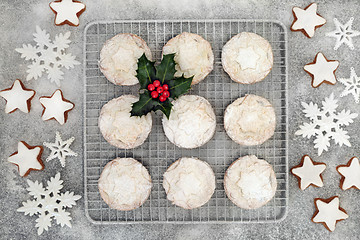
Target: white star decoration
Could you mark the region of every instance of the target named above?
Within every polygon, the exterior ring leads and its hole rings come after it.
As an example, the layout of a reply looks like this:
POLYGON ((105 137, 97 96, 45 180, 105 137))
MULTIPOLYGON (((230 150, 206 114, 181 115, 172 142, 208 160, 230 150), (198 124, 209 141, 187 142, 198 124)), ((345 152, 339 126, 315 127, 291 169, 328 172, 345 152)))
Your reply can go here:
POLYGON ((56 138, 54 143, 50 143, 44 142, 43 145, 51 150, 51 152, 49 156, 48 156, 46 160, 47 162, 53 159, 58 158, 60 161, 62 167, 65 167, 66 159, 67 156, 77 156, 77 153, 73 152, 70 148, 70 146, 75 139, 76 138, 72 137, 65 141, 62 140, 59 132, 56 132, 56 138))
POLYGON ((352 17, 346 24, 342 24, 335 18, 334 17, 334 21, 336 28, 333 32, 327 33, 326 36, 332 37, 336 38, 336 43, 334 49, 335 50, 336 50, 344 43, 349 46, 349 47, 352 51, 354 48, 354 46, 352 41, 352 37, 360 36, 360 32, 352 29, 352 25, 354 18, 352 17))
POLYGON ((11 113, 18 109, 23 112, 28 113, 30 110, 30 103, 35 94, 35 90, 26 89, 20 80, 16 79, 11 88, 0 91, 0 96, 4 98, 6 101, 5 113, 11 113))
POLYGON ((293 8, 293 12, 295 19, 291 27, 292 32, 293 31, 300 31, 302 30, 305 35, 310 38, 314 36, 316 27, 320 27, 326 23, 326 20, 318 14, 317 13, 317 5, 316 3, 312 3, 304 9, 298 8, 300 7, 295 7, 293 8))
POLYGON ((358 77, 354 69, 355 68, 351 68, 350 78, 346 79, 347 78, 342 78, 338 79, 341 84, 345 85, 345 90, 341 93, 340 97, 343 97, 349 95, 347 94, 352 94, 354 97, 356 103, 359 103, 360 97, 360 77, 358 77))
POLYGON ((70 25, 77 26, 79 25, 79 18, 80 14, 84 11, 86 6, 82 3, 77 1, 69 0, 61 0, 59 1, 51 2, 50 4, 50 8, 56 13, 55 22, 56 25, 61 25, 67 23, 70 25))
POLYGON ((339 61, 333 60, 327 60, 324 55, 320 52, 315 56, 315 61, 304 66, 304 70, 310 74, 313 78, 312 83, 312 87, 316 88, 320 86, 323 82, 334 85, 336 83, 336 79, 335 72, 337 69, 339 65, 339 61))
POLYGON ((339 205, 339 199, 336 195, 335 197, 328 199, 315 199, 315 204, 319 212, 315 214, 312 219, 314 223, 323 223, 328 230, 330 231, 334 231, 337 221, 343 220, 348 218, 348 216, 345 211, 346 210, 341 209, 339 205))
POLYGON ((38 146, 32 147, 28 145, 24 142, 19 142, 18 145, 18 151, 11 155, 8 159, 9 162, 14 164, 18 166, 19 174, 23 177, 28 175, 31 170, 42 170, 44 167, 41 160, 42 148, 43 147, 38 146))
POLYGON ((56 120, 62 125, 66 122, 67 118, 67 113, 74 108, 74 104, 71 102, 63 98, 63 95, 61 90, 56 90, 52 96, 50 97, 42 97, 39 99, 44 108, 42 118, 44 121, 52 119, 56 120))
POLYGON ((360 166, 358 158, 354 157, 349 161, 347 165, 342 165, 337 167, 337 170, 342 177, 343 177, 341 181, 341 186, 340 184, 341 189, 345 190, 349 189, 353 187, 360 189, 360 166))
POLYGON ((300 189, 303 190, 305 189, 312 184, 318 187, 322 187, 323 185, 323 181, 321 177, 321 173, 325 170, 326 166, 326 164, 322 163, 317 163, 313 162, 311 158, 309 156, 305 155, 302 160, 302 164, 291 169, 291 171, 295 176, 299 177, 300 185, 300 189))

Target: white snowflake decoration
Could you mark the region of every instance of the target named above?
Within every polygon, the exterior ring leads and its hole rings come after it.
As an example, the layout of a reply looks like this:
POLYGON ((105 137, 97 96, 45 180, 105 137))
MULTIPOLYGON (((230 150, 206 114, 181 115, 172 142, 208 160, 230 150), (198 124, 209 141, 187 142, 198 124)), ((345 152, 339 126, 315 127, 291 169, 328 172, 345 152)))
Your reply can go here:
POLYGON ((46 160, 47 162, 53 159, 57 158, 59 159, 62 166, 63 167, 65 167, 66 159, 67 156, 77 156, 77 153, 73 152, 70 148, 70 146, 75 139, 76 138, 72 137, 65 141, 62 140, 59 132, 56 132, 56 138, 54 143, 50 143, 44 142, 43 145, 51 150, 51 152, 49 156, 48 156, 46 160))
POLYGON ((341 94, 340 97, 343 97, 348 95, 351 94, 353 95, 356 103, 359 103, 360 97, 360 77, 358 77, 354 69, 355 68, 351 68, 350 78, 346 79, 347 78, 341 78, 337 80, 344 85, 345 85, 345 89, 344 90, 341 94))
POLYGON ((37 79, 42 76, 43 72, 48 73, 48 78, 51 82, 55 82, 59 86, 64 74, 60 69, 64 67, 68 69, 80 64, 80 62, 76 61, 74 56, 70 53, 66 54, 65 51, 69 46, 71 42, 69 39, 71 33, 69 32, 64 34, 60 33, 61 34, 56 35, 54 41, 50 41, 50 35, 44 30, 43 30, 38 26, 36 26, 36 33, 33 34, 36 45, 34 46, 30 44, 23 44, 22 48, 16 48, 15 50, 21 54, 21 58, 25 58, 25 60, 29 60, 32 62, 28 67, 27 73, 28 73, 26 80, 37 79))
POLYGON ((332 37, 336 38, 336 43, 334 49, 335 50, 336 50, 344 43, 349 46, 350 50, 354 50, 354 46, 353 43, 352 38, 360 35, 360 32, 352 29, 352 24, 354 19, 352 16, 349 21, 345 24, 341 24, 335 17, 334 19, 334 23, 336 28, 337 29, 332 32, 326 34, 326 36, 332 37))
POLYGON ((70 213, 65 211, 66 208, 70 208, 77 204, 74 202, 78 200, 82 197, 71 192, 60 193, 60 191, 63 187, 62 185, 63 181, 60 178, 60 173, 56 173, 55 177, 50 177, 50 181, 47 181, 47 186, 45 189, 42 184, 37 181, 33 182, 27 179, 27 182, 29 186, 27 189, 30 195, 34 197, 34 199, 23 202, 23 206, 17 209, 18 212, 23 212, 27 215, 34 216, 32 215, 37 215, 36 224, 35 226, 38 228, 38 235, 42 234, 44 230, 48 231, 48 228, 51 227, 52 220, 55 219, 57 224, 61 225, 62 228, 65 225, 71 227, 71 221, 70 213))
POLYGON ((310 123, 305 123, 301 125, 299 130, 294 133, 297 135, 301 135, 309 139, 315 135, 314 148, 318 150, 319 157, 323 151, 328 151, 328 147, 330 146, 330 139, 334 140, 335 144, 342 146, 343 144, 350 147, 351 145, 348 139, 350 138, 347 132, 343 128, 343 126, 347 126, 359 115, 349 111, 343 110, 339 113, 335 111, 338 106, 337 102, 338 100, 334 99, 334 94, 332 93, 329 97, 325 98, 325 101, 322 101, 322 106, 320 109, 318 105, 311 102, 309 104, 302 102, 302 105, 304 109, 305 116, 310 119, 310 123))

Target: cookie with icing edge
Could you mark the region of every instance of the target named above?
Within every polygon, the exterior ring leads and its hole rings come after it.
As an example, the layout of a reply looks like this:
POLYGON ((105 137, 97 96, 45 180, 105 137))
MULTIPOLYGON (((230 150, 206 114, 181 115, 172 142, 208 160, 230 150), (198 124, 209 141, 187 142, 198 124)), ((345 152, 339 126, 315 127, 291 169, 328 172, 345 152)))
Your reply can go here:
POLYGON ((336 167, 337 172, 341 175, 341 178, 339 186, 341 189, 345 191, 346 190, 353 188, 359 190, 360 190, 359 188, 354 185, 351 186, 351 187, 344 189, 343 186, 344 182, 346 178, 347 177, 343 175, 339 170, 339 168, 346 167, 350 167, 353 160, 356 159, 359 161, 359 159, 358 158, 354 156, 355 157, 353 157, 349 160, 347 164, 344 165, 340 165, 336 167))
MULTIPOLYGON (((319 213, 319 210, 316 203, 319 200, 328 204, 329 203, 336 198, 340 199, 339 198, 338 196, 334 196, 327 199, 317 198, 314 199, 314 204, 316 209, 314 214, 313 215, 311 219, 312 222, 317 223, 321 223, 328 231, 333 232, 333 231, 329 229, 329 228, 325 222, 315 222, 314 220, 315 216, 319 213)), ((338 209, 343 212, 347 215, 348 215, 346 211, 346 210, 341 207, 340 206, 340 202, 339 205, 338 209)), ((346 218, 344 219, 342 219, 336 220, 335 227, 337 223, 346 219, 348 219, 346 218)))
MULTIPOLYGON (((27 177, 30 172, 33 171, 40 171, 44 169, 45 167, 41 159, 42 154, 44 150, 43 146, 32 146, 28 145, 25 141, 19 141, 23 144, 30 150, 37 148, 41 148, 40 149, 39 153, 37 157, 37 161, 39 162, 42 167, 41 169, 28 168, 30 169, 22 176, 20 175, 22 177, 27 177)), ((18 152, 17 150, 16 152, 12 153, 9 157, 13 156, 19 153, 18 152)), ((19 173, 19 165, 15 163, 11 163, 17 166, 19 173)))
MULTIPOLYGON (((309 36, 307 32, 303 29, 293 29, 293 26, 298 19, 294 11, 294 8, 301 8, 299 7, 293 7, 292 10, 293 15, 294 19, 290 28, 291 31, 294 32, 299 32, 299 31, 303 33, 307 38, 311 38, 313 37, 309 36)), ((321 16, 321 15, 316 12, 316 16, 317 15, 325 20, 325 23, 324 23, 320 25, 316 25, 314 28, 314 32, 319 28, 326 24, 326 19, 321 16)), ((307 10, 312 4, 317 4, 313 2, 303 9, 303 10, 307 10)))
MULTIPOLYGON (((55 93, 59 91, 60 92, 62 101, 65 102, 69 103, 73 105, 72 108, 68 109, 69 110, 64 111, 64 123, 60 123, 62 125, 66 123, 68 118, 68 113, 72 110, 74 109, 75 105, 74 103, 64 98, 62 90, 58 89, 50 96, 43 96, 38 99, 41 100, 43 98, 49 99, 53 97, 55 94, 55 93)), ((43 108, 42 115, 40 116, 43 116, 46 110, 46 107, 40 102, 43 108)), ((55 120, 57 121, 55 117, 50 118, 43 121, 55 120)))
MULTIPOLYGON (((319 188, 323 186, 320 186, 313 184, 315 183, 310 183, 308 186, 303 189, 301 189, 301 182, 302 178, 297 175, 293 173, 293 169, 300 168, 298 167, 303 167, 304 161, 306 157, 308 157, 314 166, 315 165, 325 165, 325 167, 326 169, 327 165, 325 163, 321 162, 317 162, 313 161, 313 159, 308 155, 304 155, 301 160, 301 162, 297 165, 291 168, 291 173, 296 177, 298 181, 298 185, 301 190, 304 190, 311 186, 313 186, 319 188)), ((322 173, 325 169, 324 169, 319 175, 321 179, 322 183, 323 181, 322 173)))
POLYGON ((58 13, 51 7, 51 3, 59 3, 63 1, 61 0, 55 0, 57 1, 50 2, 49 5, 50 9, 54 12, 55 16, 54 20, 54 24, 57 26, 61 26, 67 24, 74 27, 78 27, 80 25, 80 16, 86 9, 86 4, 85 4, 81 2, 76 0, 72 0, 72 2, 77 3, 82 3, 84 6, 84 8, 75 15, 79 18, 79 24, 77 25, 74 24, 67 20, 64 21, 59 24, 56 24, 56 18, 58 13))
MULTIPOLYGON (((36 95, 36 91, 31 89, 27 89, 20 79, 16 79, 10 88, 4 89, 0 91, 0 93, 3 92, 7 91, 11 91, 13 88, 16 82, 20 82, 19 83, 23 91, 32 91, 33 93, 33 95, 25 102, 27 102, 27 106, 28 112, 26 113, 29 113, 31 109, 31 102, 35 95, 36 95)), ((19 108, 16 108, 11 111, 6 113, 10 114, 14 112, 19 109, 20 110, 19 108)), ((5 97, 6 104, 8 102, 5 97)))
POLYGON ((339 66, 340 65, 339 61, 335 60, 328 60, 322 52, 318 52, 315 57, 313 61, 309 63, 304 66, 304 71, 308 73, 312 78, 312 80, 311 84, 313 88, 317 88, 324 83, 330 84, 331 85, 335 85, 335 84, 337 81, 336 75, 335 73, 339 66), (316 64, 317 60, 317 58, 320 53, 321 53, 323 57, 324 57, 327 62, 337 62, 339 63, 338 65, 333 72, 335 79, 335 83, 332 83, 326 80, 324 80, 316 86, 314 86, 314 80, 315 78, 313 74, 305 69, 305 68, 307 65, 311 65, 316 64))

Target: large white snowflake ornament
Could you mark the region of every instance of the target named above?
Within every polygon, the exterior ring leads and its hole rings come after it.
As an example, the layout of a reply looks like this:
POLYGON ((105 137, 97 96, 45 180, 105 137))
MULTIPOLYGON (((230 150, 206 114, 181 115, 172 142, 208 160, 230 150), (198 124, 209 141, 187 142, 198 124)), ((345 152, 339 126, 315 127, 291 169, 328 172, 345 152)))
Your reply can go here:
POLYGON ((56 136, 55 141, 54 143, 50 143, 44 142, 43 145, 51 150, 51 152, 49 156, 48 156, 46 160, 47 162, 53 159, 57 158, 59 159, 62 166, 63 167, 65 167, 66 159, 67 156, 77 156, 77 153, 76 153, 70 149, 70 146, 75 139, 73 136, 65 141, 62 140, 59 132, 56 132, 56 136))
POLYGON ((332 37, 336 38, 336 43, 334 49, 335 50, 336 50, 344 43, 352 50, 354 50, 354 46, 353 43, 352 38, 360 35, 360 32, 352 29, 352 24, 354 19, 352 16, 349 21, 345 24, 341 24, 336 18, 334 18, 334 22, 336 29, 332 32, 327 33, 326 36, 332 37))
POLYGON ((335 110, 338 106, 337 101, 339 100, 334 99, 334 94, 332 93, 329 97, 325 98, 325 101, 322 101, 322 106, 320 109, 318 105, 311 102, 309 104, 302 102, 303 110, 306 117, 310 119, 310 122, 306 122, 302 125, 300 125, 300 129, 294 133, 297 135, 301 135, 309 139, 314 136, 315 137, 314 144, 314 148, 318 150, 319 157, 323 151, 328 151, 328 147, 330 146, 330 139, 334 140, 335 144, 342 146, 343 144, 350 147, 351 145, 349 141, 350 137, 343 127, 348 125, 354 121, 352 120, 359 115, 356 113, 352 113, 348 110, 349 111, 343 110, 339 113, 335 110))
POLYGON ((353 67, 352 66, 350 74, 350 78, 346 79, 347 78, 339 78, 338 81, 344 85, 345 85, 345 89, 343 91, 340 96, 341 97, 348 96, 346 95, 352 94, 354 98, 356 103, 359 103, 360 99, 360 77, 358 77, 353 67))
POLYGON ((55 38, 52 42, 50 39, 50 35, 44 30, 43 30, 38 26, 36 26, 36 33, 33 34, 36 45, 34 46, 30 44, 23 44, 22 48, 16 48, 15 50, 21 54, 21 58, 31 61, 31 63, 28 67, 27 73, 28 73, 26 80, 37 79, 42 76, 43 72, 48 73, 48 78, 51 82, 55 82, 59 86, 64 74, 61 69, 64 68, 68 69, 72 68, 76 65, 80 64, 71 53, 65 53, 65 51, 69 46, 71 42, 69 39, 71 33, 69 32, 63 34, 61 33, 55 36, 55 38))
POLYGON ((61 225, 62 228, 65 224, 70 227, 72 226, 70 220, 71 220, 70 213, 65 211, 66 208, 70 208, 77 204, 74 202, 78 200, 82 197, 71 192, 60 193, 60 191, 63 187, 62 185, 63 181, 60 178, 60 173, 56 173, 55 177, 50 177, 50 181, 47 181, 47 186, 45 189, 42 184, 37 181, 33 182, 27 179, 27 182, 29 186, 27 189, 30 195, 34 197, 34 199, 23 202, 23 206, 17 209, 18 212, 23 212, 27 215, 34 216, 32 215, 37 215, 36 224, 35 226, 38 228, 38 235, 42 234, 44 230, 48 231, 48 228, 51 227, 52 221, 54 218, 57 224, 61 225))

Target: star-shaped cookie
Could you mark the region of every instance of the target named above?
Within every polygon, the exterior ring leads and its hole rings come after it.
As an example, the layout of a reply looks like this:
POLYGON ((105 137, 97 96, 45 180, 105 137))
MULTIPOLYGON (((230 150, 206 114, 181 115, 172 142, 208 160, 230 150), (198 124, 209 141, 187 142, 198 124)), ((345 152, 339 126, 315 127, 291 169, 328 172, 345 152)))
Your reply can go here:
POLYGON ((31 105, 31 101, 35 94, 35 91, 30 89, 26 89, 21 80, 17 79, 10 88, 0 91, 0 96, 4 98, 6 101, 5 112, 7 113, 11 113, 17 110, 18 109, 24 113, 28 113, 30 110, 31 105))
POLYGON ((328 199, 324 199, 318 198, 314 199, 316 210, 312 218, 312 221, 316 223, 322 223, 325 227, 327 229, 331 232, 335 230, 335 227, 337 222, 348 218, 348 216, 345 210, 339 206, 339 196, 335 196, 328 199))
POLYGON ((317 5, 316 3, 312 3, 309 5, 304 9, 302 9, 298 7, 294 7, 292 11, 293 11, 294 20, 292 24, 290 29, 293 31, 299 31, 303 32, 305 36, 309 38, 313 37, 315 33, 315 29, 320 27, 324 25, 326 21, 321 15, 317 14, 317 5))
POLYGON ((354 157, 352 158, 351 158, 347 164, 348 165, 341 165, 336 168, 339 173, 342 177, 340 183, 340 187, 342 190, 346 190, 352 188, 360 189, 360 166, 358 158, 354 157))
POLYGON ((322 54, 324 53, 319 52, 316 56, 314 61, 304 66, 304 70, 312 76, 312 87, 315 88, 319 87, 322 83, 325 83, 333 85, 336 83, 336 79, 335 72, 337 69, 339 65, 339 61, 333 60, 329 60, 322 54))
POLYGON ((291 169, 292 174, 296 176, 297 177, 299 182, 299 186, 301 190, 304 190, 311 185, 318 187, 322 187, 323 185, 323 180, 321 174, 325 169, 326 167, 326 163, 314 162, 308 155, 304 155, 302 158, 301 163, 291 169))
POLYGON ((43 170, 44 168, 43 161, 42 163, 41 156, 43 151, 43 147, 41 146, 29 146, 26 142, 22 141, 18 143, 18 151, 12 154, 8 159, 9 162, 14 164, 18 166, 18 168, 20 176, 25 177, 29 174, 31 170, 43 170))
POLYGON ((39 99, 44 109, 42 115, 42 120, 46 121, 47 120, 53 119, 57 120, 62 126, 67 120, 68 112, 72 110, 74 108, 74 104, 68 100, 63 97, 63 92, 59 89, 55 91, 51 97, 44 96, 39 99))
POLYGON ((50 7, 56 15, 55 18, 55 23, 57 26, 67 24, 73 26, 78 26, 79 24, 79 16, 85 11, 86 5, 79 1, 73 0, 58 0, 60 1, 55 1, 50 3, 50 7))

